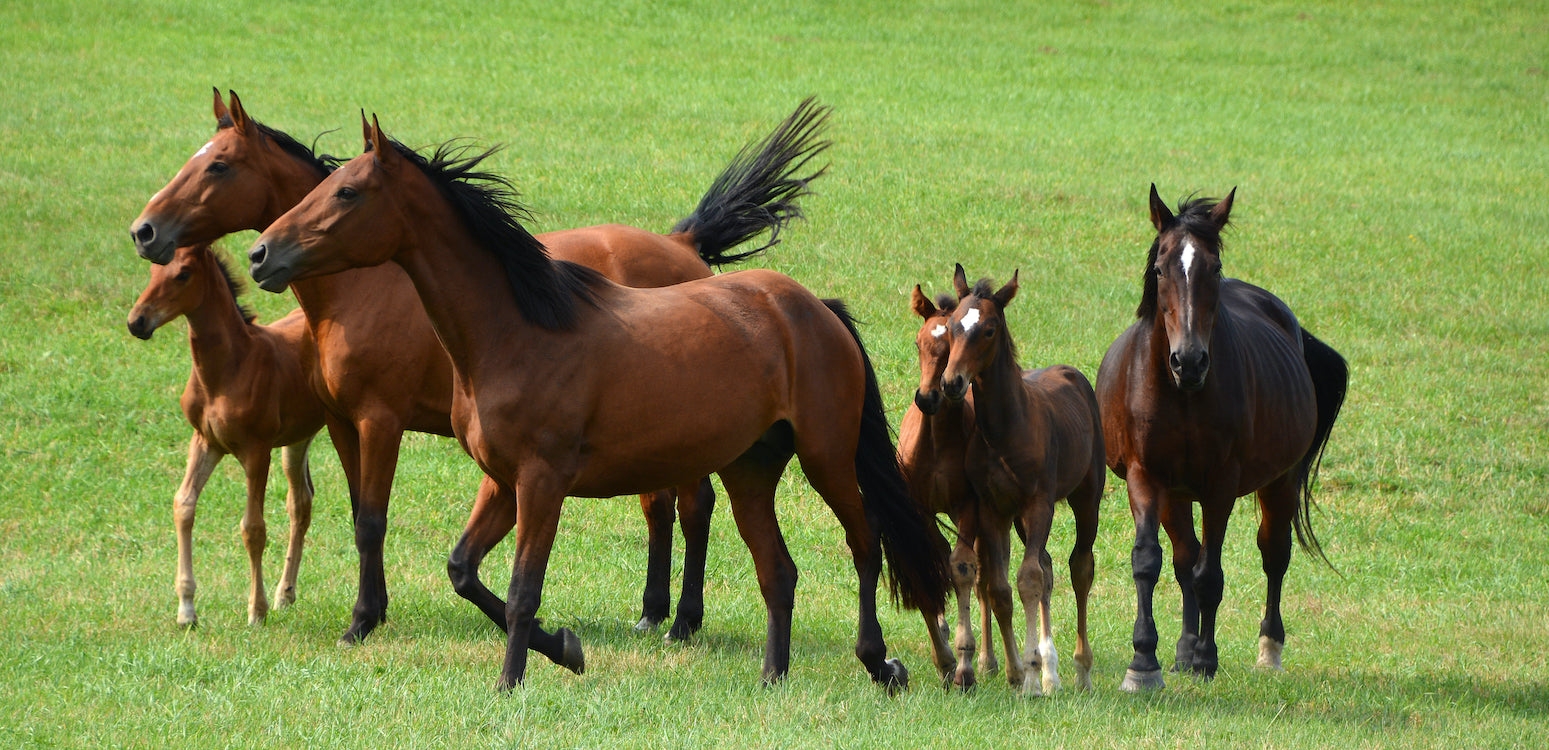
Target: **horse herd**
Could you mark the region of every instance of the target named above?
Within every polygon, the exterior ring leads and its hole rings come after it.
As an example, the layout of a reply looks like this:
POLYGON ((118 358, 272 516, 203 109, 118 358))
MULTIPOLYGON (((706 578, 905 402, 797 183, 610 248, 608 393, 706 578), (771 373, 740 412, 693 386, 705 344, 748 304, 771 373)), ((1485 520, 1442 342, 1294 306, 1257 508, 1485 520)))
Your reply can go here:
POLYGON ((941 681, 966 689, 999 667, 994 646, 977 650, 969 608, 977 595, 986 640, 998 621, 1010 684, 1034 695, 1060 686, 1050 613, 1053 570, 1046 546, 1056 502, 1066 500, 1077 521, 1069 574, 1077 598, 1076 682, 1089 688, 1092 659, 1086 621, 1099 507, 1107 469, 1126 480, 1136 532, 1132 560, 1138 607, 1125 691, 1163 686, 1151 598, 1162 564, 1157 525, 1169 533, 1183 609, 1174 670, 1212 676, 1218 667, 1214 620, 1222 595, 1221 550, 1234 499, 1256 492, 1261 512, 1257 538, 1268 583, 1258 665, 1278 669, 1285 636, 1278 605, 1293 538, 1322 555, 1310 527, 1311 483, 1343 399, 1348 370, 1337 352, 1302 329, 1286 304, 1262 289, 1221 275, 1221 239, 1234 199, 1188 201, 1174 213, 1151 188, 1152 243, 1136 320, 1108 349, 1094 386, 1071 366, 1022 371, 1004 314, 1019 290, 1017 276, 1001 287, 954 269, 953 292, 933 298, 914 288, 920 383, 894 444, 873 367, 843 302, 820 299, 792 279, 770 270, 711 271, 773 247, 815 178, 829 111, 808 98, 768 137, 741 150, 690 214, 666 235, 615 224, 530 235, 509 181, 478 169, 489 153, 445 145, 425 156, 387 137, 374 119, 362 119, 365 153, 341 163, 250 117, 235 93, 214 93, 216 133, 148 203, 129 229, 139 254, 153 263, 150 283, 129 315, 129 331, 143 339, 177 316, 187 317, 194 366, 181 405, 194 430, 184 480, 176 495, 178 624, 196 625, 191 535, 197 498, 221 456, 234 453, 247 475, 248 501, 241 528, 250 563, 249 622, 265 619, 263 497, 273 448, 281 447, 291 528, 275 606, 291 604, 313 497, 306 449, 326 426, 347 477, 359 564, 358 598, 343 642, 360 641, 385 619, 388 601, 382 556, 390 492, 404 430, 454 436, 485 473, 466 528, 447 562, 452 585, 508 635, 500 687, 523 681, 529 649, 579 674, 586 666, 580 640, 570 629, 544 630, 536 616, 563 499, 639 494, 650 536, 641 630, 666 621, 673 521, 679 519, 686 542, 682 592, 666 637, 686 639, 702 626, 705 554, 718 474, 753 562, 768 616, 762 678, 777 681, 788 671, 796 572, 773 510, 777 484, 792 457, 842 526, 859 581, 856 654, 873 680, 894 691, 908 686, 908 671, 889 655, 875 611, 885 564, 891 597, 922 614, 941 681), (301 309, 264 326, 237 302, 239 285, 209 245, 243 228, 262 232, 248 253, 252 278, 267 292, 293 291, 301 309), (515 564, 505 600, 484 586, 478 575, 484 556, 514 529, 515 564), (1026 618, 1025 651, 1019 653, 1009 572, 1012 530, 1025 542, 1015 580, 1026 618), (957 593, 958 617, 950 645, 945 606, 948 587, 957 593), (936 516, 948 516, 957 541, 950 545, 936 516), (1193 502, 1202 506, 1202 540, 1194 532, 1193 502), (768 231, 762 246, 736 250, 768 231))

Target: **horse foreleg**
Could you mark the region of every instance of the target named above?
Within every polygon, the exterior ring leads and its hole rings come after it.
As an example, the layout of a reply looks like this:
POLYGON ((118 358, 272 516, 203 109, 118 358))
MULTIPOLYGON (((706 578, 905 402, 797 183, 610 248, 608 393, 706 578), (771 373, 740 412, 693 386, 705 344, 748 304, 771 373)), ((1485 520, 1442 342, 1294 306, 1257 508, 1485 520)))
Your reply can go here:
POLYGON ((1181 605, 1180 634, 1175 649, 1174 673, 1185 673, 1192 670, 1200 631, 1200 608, 1195 585, 1195 569, 1199 562, 1201 546, 1194 530, 1192 505, 1188 499, 1168 496, 1163 499, 1161 511, 1161 523, 1169 537, 1172 551, 1172 565, 1179 588, 1181 605))
MULTIPOLYGON (((455 592, 479 608, 503 633, 507 632, 506 603, 484 585, 479 576, 480 566, 490 550, 509 534, 517 520, 515 494, 500 488, 495 481, 486 476, 482 479, 476 500, 463 534, 448 559, 446 568, 455 592)), ((584 652, 579 638, 567 628, 561 628, 551 634, 535 624, 529 639, 529 648, 577 674, 583 673, 585 668, 584 652)))
POLYGON ((270 610, 263 581, 263 553, 267 543, 266 524, 263 514, 266 487, 271 458, 270 447, 264 445, 239 456, 246 476, 247 495, 244 514, 241 521, 241 533, 250 565, 249 625, 261 625, 270 610))
POLYGON ((1054 693, 1059 689, 1058 658, 1053 639, 1050 606, 1052 587, 1052 563, 1046 549, 1053 513, 1053 500, 1036 494, 1028 502, 1028 508, 1023 518, 1027 536, 1023 560, 1018 570, 1017 587, 1024 610, 1026 633, 1025 650, 1021 661, 1026 671, 1021 688, 1024 693, 1035 696, 1054 693))
POLYGON ((646 578, 642 596, 642 614, 634 629, 638 631, 654 630, 665 620, 670 608, 669 580, 672 564, 672 543, 675 518, 675 492, 669 488, 639 495, 642 513, 646 519, 648 535, 647 544, 648 557, 646 578))
POLYGON ((665 637, 669 640, 686 640, 702 627, 704 611, 703 590, 711 520, 716 499, 713 486, 708 475, 695 484, 682 486, 677 489, 678 514, 685 544, 685 550, 681 590, 674 620, 665 637))
MULTIPOLYGON (((1016 638, 1016 630, 1013 620, 1015 612, 1013 589, 1008 577, 1009 561, 1010 533, 1009 524, 1000 530, 982 529, 977 542, 979 558, 979 572, 989 604, 998 625, 1005 657, 1007 682, 1014 688, 1021 689, 1027 676, 1016 638)), ((990 633, 985 632, 986 648, 993 648, 990 633)))
POLYGON ((1194 570, 1194 586, 1200 608, 1200 630, 1193 657, 1193 672, 1212 679, 1218 668, 1218 650, 1215 636, 1217 614, 1224 592, 1224 579, 1221 562, 1227 528, 1233 505, 1232 497, 1209 504, 1202 498, 1202 519, 1203 541, 1198 562, 1194 570))
POLYGON ((1134 654, 1120 688, 1129 692, 1163 688, 1164 683, 1156 652, 1158 637, 1153 614, 1153 595, 1162 568, 1162 552, 1158 539, 1157 503, 1165 501, 1161 487, 1157 486, 1138 464, 1127 466, 1127 489, 1135 530, 1135 539, 1131 557, 1132 573, 1136 590, 1136 615, 1132 638, 1134 654))
POLYGON ((977 532, 971 528, 965 531, 960 518, 958 543, 954 547, 949 559, 949 567, 958 605, 954 644, 956 655, 955 673, 951 677, 951 683, 965 691, 972 689, 976 684, 975 665, 974 659, 977 646, 972 626, 971 605, 975 588, 979 589, 982 608, 986 614, 984 619, 985 637, 989 638, 990 607, 987 596, 983 592, 979 559, 970 542, 971 536, 977 532))
MULTIPOLYGON (((975 587, 980 613, 980 632, 984 633, 987 639, 995 630, 992 608, 984 584, 984 579, 980 578, 975 587)), ((996 674, 1000 668, 995 648, 985 648, 978 651, 976 665, 979 673, 987 677, 996 674)))
POLYGON ((1300 501, 1295 484, 1290 480, 1289 474, 1257 491, 1260 508, 1260 522, 1257 539, 1267 583, 1265 611, 1260 629, 1259 650, 1256 664, 1257 668, 1278 671, 1282 669, 1282 657, 1286 636, 1281 614, 1282 584, 1291 559, 1293 523, 1300 501))
POLYGON ((363 639, 387 618, 388 597, 384 572, 383 553, 391 489, 396 469, 403 430, 394 419, 368 419, 358 423, 356 431, 360 439, 360 501, 355 516, 355 539, 359 562, 358 597, 352 613, 352 622, 340 639, 341 644, 353 644, 363 639))
POLYGON ((276 609, 286 607, 295 602, 297 580, 303 552, 304 541, 310 525, 313 505, 314 489, 309 469, 308 453, 312 438, 308 437, 305 441, 282 448, 282 467, 287 479, 288 486, 286 507, 290 522, 283 571, 274 595, 276 609))
POLYGON ((347 420, 342 419, 331 413, 325 413, 325 424, 345 476, 349 496, 352 524, 358 513, 360 497, 360 439, 354 425, 347 420))
POLYGON ((506 608, 507 646, 503 666, 497 685, 501 690, 510 689, 524 680, 528 652, 536 622, 536 614, 541 604, 545 573, 557 530, 564 499, 564 490, 559 478, 549 474, 543 474, 520 481, 517 487, 515 557, 506 608))
POLYGON ((173 501, 173 513, 178 552, 175 579, 175 591, 179 599, 176 622, 180 627, 190 628, 197 626, 197 617, 195 603, 196 584, 192 564, 192 533, 199 496, 216 466, 224 455, 213 448, 196 431, 190 439, 185 475, 173 501))

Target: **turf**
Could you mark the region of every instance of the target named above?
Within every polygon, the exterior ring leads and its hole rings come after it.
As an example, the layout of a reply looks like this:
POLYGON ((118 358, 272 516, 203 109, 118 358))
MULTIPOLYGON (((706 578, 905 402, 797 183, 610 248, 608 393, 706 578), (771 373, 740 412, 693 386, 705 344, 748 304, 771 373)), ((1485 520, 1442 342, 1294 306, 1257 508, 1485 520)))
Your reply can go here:
MULTIPOLYGON (((1036 745, 1040 746, 1505 747, 1543 744, 1549 697, 1541 653, 1549 602, 1543 584, 1549 546, 1549 264, 1544 253, 1549 165, 1549 14, 1539 2, 1002 3, 186 3, 81 1, 0 6, 0 345, 0 743, 10 747, 332 747, 1036 745), (495 694, 502 640, 447 584, 443 562, 468 512, 478 473, 451 440, 413 437, 400 465, 386 553, 392 619, 358 649, 335 648, 353 602, 356 564, 342 475, 326 440, 313 449, 318 505, 295 605, 256 630, 245 626, 246 568, 238 534, 240 472, 228 460, 207 489, 196 534, 201 628, 176 629, 170 499, 181 475, 187 431, 175 404, 189 365, 179 324, 145 344, 127 335, 123 319, 148 273, 124 234, 140 207, 211 133, 210 86, 238 90, 252 115, 341 156, 359 153, 358 112, 376 113, 394 137, 421 146, 463 136, 507 147, 488 164, 519 184, 541 231, 615 220, 665 231, 692 207, 720 166, 811 94, 833 107, 831 169, 804 203, 810 216, 759 262, 849 303, 860 318, 896 425, 915 381, 909 289, 946 290, 953 262, 1003 281, 1020 268, 1022 290, 1009 314, 1026 364, 1070 363, 1093 375, 1105 346, 1132 318, 1147 243, 1146 190, 1154 181, 1166 199, 1238 189, 1225 272, 1275 291, 1352 364, 1351 392, 1325 461, 1315 523, 1337 572, 1297 554, 1288 579, 1286 673, 1252 671, 1262 588, 1250 502, 1239 505, 1227 551, 1220 676, 1211 684, 1175 677, 1158 696, 1120 694, 1134 608, 1123 484, 1110 476, 1093 593, 1094 691, 1029 701, 993 679, 967 697, 934 689, 918 615, 884 611, 890 645, 916 675, 915 689, 894 699, 869 684, 853 657, 854 578, 837 524, 793 468, 779 498, 787 540, 801 570, 791 678, 771 690, 756 684, 764 621, 748 558, 725 511, 714 520, 704 634, 684 646, 632 631, 644 569, 644 529, 631 499, 568 503, 541 615, 581 633, 590 665, 583 677, 534 661, 524 689, 495 694)), ((1071 526, 1062 513, 1055 531, 1057 639, 1068 666, 1073 639, 1064 563, 1071 526)), ((1164 645, 1177 635, 1177 586, 1163 579, 1156 609, 1164 645)), ((282 477, 270 486, 270 570, 284 529, 282 477)), ((271 321, 294 306, 291 298, 252 292, 247 298, 271 321)), ((504 586, 508 544, 484 568, 492 586, 504 586)), ((246 250, 249 233, 225 241, 228 253, 246 250)))

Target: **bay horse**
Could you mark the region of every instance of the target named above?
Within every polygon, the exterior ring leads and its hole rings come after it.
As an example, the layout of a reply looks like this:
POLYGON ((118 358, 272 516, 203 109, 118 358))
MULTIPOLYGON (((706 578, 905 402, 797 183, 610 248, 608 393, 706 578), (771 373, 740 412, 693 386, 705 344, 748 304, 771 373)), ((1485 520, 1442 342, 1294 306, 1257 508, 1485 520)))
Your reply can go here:
POLYGON ((208 244, 178 247, 167 266, 152 266, 151 278, 128 315, 129 332, 147 341, 158 328, 182 316, 188 320, 193 367, 180 401, 181 409, 193 429, 184 478, 172 502, 178 549, 175 589, 179 599, 177 624, 190 628, 197 626, 192 538, 197 501, 213 470, 225 455, 234 455, 246 474, 247 501, 240 528, 250 564, 249 624, 262 624, 270 608, 263 581, 263 554, 268 540, 263 511, 272 450, 281 448, 283 469, 288 482, 287 503, 290 525, 284 568, 274 596, 276 608, 293 603, 305 536, 309 527, 314 493, 308 462, 308 446, 324 425, 323 407, 308 381, 317 356, 302 314, 297 310, 269 326, 255 323, 255 317, 238 302, 241 287, 208 244))
MULTIPOLYGON (((452 368, 406 275, 389 264, 296 282, 292 287, 316 339, 330 431, 349 480, 361 562, 359 597, 342 642, 357 642, 385 619, 387 599, 381 556, 391 486, 404 429, 451 436, 452 368)), ((742 150, 712 184, 693 213, 665 235, 617 224, 544 233, 541 237, 555 257, 591 266, 619 283, 656 287, 709 275, 711 267, 736 262, 774 246, 784 225, 802 214, 796 202, 826 167, 801 178, 797 173, 830 144, 820 139, 829 111, 809 98, 767 138, 742 150), (772 234, 761 246, 738 253, 731 250, 766 230, 772 234)), ((218 91, 213 94, 217 133, 146 206, 130 231, 140 255, 158 263, 176 242, 209 239, 244 229, 262 230, 316 186, 338 163, 250 117, 233 91, 229 108, 218 91)), ((667 617, 674 495, 686 541, 682 594, 667 638, 684 639, 700 628, 703 616, 703 575, 714 494, 707 479, 693 485, 640 496, 649 531, 649 559, 640 628, 653 628, 667 617)), ((482 557, 508 533, 515 520, 510 497, 499 496, 499 485, 482 482, 471 519, 447 566, 455 591, 477 605, 498 627, 505 628, 505 604, 478 580, 482 557)), ((532 643, 546 656, 579 672, 584 659, 575 635, 563 629, 552 638, 538 630, 532 643)))
MULTIPOLYGON (((927 512, 955 519, 977 500, 965 467, 967 448, 974 436, 973 394, 959 401, 945 400, 939 380, 950 353, 950 338, 945 334, 957 299, 943 293, 933 302, 917 284, 911 296, 911 308, 923 321, 915 339, 920 371, 920 383, 900 425, 898 444, 900 462, 913 497, 927 512)), ((974 685, 974 670, 959 671, 952 647, 947 644, 946 620, 927 621, 926 626, 935 664, 945 686, 957 685, 966 690, 974 685)), ((977 579, 982 631, 989 632, 992 626, 991 608, 974 560, 958 560, 971 568, 962 573, 977 579)), ((984 649, 977 652, 977 670, 989 675, 999 669, 994 649, 984 649)))
POLYGON ((943 333, 950 341, 950 353, 940 377, 942 390, 948 401, 961 401, 973 393, 974 432, 965 452, 965 466, 977 502, 966 506, 958 518, 959 543, 952 553, 952 572, 959 599, 958 650, 959 684, 971 684, 969 656, 975 646, 968 620, 967 588, 975 582, 968 573, 976 556, 982 585, 1000 627, 1010 684, 1030 695, 1051 694, 1060 687, 1051 616, 1052 562, 1046 548, 1057 501, 1066 500, 1076 521, 1076 534, 1069 560, 1071 583, 1076 598, 1077 644, 1074 654, 1079 688, 1089 689, 1093 656, 1087 633, 1087 603, 1095 572, 1094 547, 1105 477, 1102 425, 1093 388, 1077 368, 1061 365, 1023 371, 1004 312, 1019 290, 1018 274, 997 291, 986 278, 970 288, 962 265, 956 265, 952 282, 959 298, 943 333), (1025 549, 1016 580, 1026 622, 1026 648, 1019 659, 1012 617, 1015 608, 1007 575, 1010 559, 1010 529, 1018 521, 1024 533, 1025 549))
POLYGON ((1164 687, 1156 652, 1158 636, 1152 613, 1153 592, 1163 563, 1157 535, 1159 521, 1171 540, 1173 569, 1182 593, 1182 623, 1174 670, 1212 677, 1217 671, 1216 616, 1225 586, 1220 559, 1235 498, 1256 492, 1260 513, 1257 541, 1267 579, 1266 607, 1260 629, 1258 667, 1279 670, 1285 637, 1280 605, 1283 579, 1289 564, 1293 529, 1304 550, 1323 556, 1311 526, 1311 486, 1345 394, 1349 371, 1341 355, 1303 329, 1286 303, 1259 287, 1221 275, 1222 232, 1229 220, 1236 188, 1220 201, 1201 198, 1182 203, 1176 216, 1160 198, 1153 183, 1149 197, 1151 221, 1157 233, 1148 254, 1137 318, 1109 347, 1099 369, 1098 384, 1108 465, 1126 484, 1136 531, 1131 564, 1137 595, 1133 658, 1120 687, 1130 692, 1164 687), (1203 541, 1195 536, 1191 503, 1201 507, 1203 541))
POLYGON ((545 574, 565 497, 599 498, 683 483, 715 471, 723 480, 740 534, 752 554, 768 618, 762 678, 771 683, 788 673, 796 572, 773 507, 778 482, 792 456, 842 525, 858 576, 859 621, 856 653, 872 679, 894 690, 907 686, 907 670, 888 654, 876 613, 876 588, 886 555, 892 593, 906 606, 939 613, 946 585, 945 540, 908 497, 870 360, 842 303, 820 300, 794 280, 772 271, 747 270, 655 289, 620 286, 584 266, 552 259, 519 221, 523 213, 507 180, 475 170, 490 151, 467 157, 443 145, 429 159, 386 137, 372 118, 366 152, 342 166, 261 235, 249 251, 250 273, 263 289, 278 293, 294 280, 392 260, 408 273, 455 367, 453 423, 459 441, 488 477, 516 494, 515 558, 507 603, 508 643, 498 685, 507 690, 525 678, 529 632, 540 603, 545 574))

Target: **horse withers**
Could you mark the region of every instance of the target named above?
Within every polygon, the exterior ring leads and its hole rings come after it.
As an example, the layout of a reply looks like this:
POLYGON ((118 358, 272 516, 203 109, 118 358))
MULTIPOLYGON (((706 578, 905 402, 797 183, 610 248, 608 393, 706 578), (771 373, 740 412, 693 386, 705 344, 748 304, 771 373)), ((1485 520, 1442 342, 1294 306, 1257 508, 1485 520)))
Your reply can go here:
POLYGON ((1280 609, 1283 578, 1289 564, 1293 531, 1305 550, 1323 555, 1310 524, 1311 488, 1322 453, 1343 401, 1349 371, 1338 353, 1303 329, 1287 305, 1264 289, 1221 275, 1222 232, 1229 220, 1236 189, 1223 200, 1194 199, 1172 212, 1151 186, 1150 217, 1157 233, 1148 254, 1136 320, 1109 348, 1099 369, 1098 385, 1108 466, 1126 482, 1135 528, 1132 568, 1137 595, 1133 658, 1121 686, 1128 691, 1162 688, 1163 680, 1156 652, 1158 636, 1152 613, 1152 596, 1163 562, 1157 527, 1165 529, 1171 541, 1173 569, 1182 593, 1182 626, 1173 670, 1211 677, 1217 672, 1216 618, 1224 587, 1220 556, 1235 498, 1255 492, 1261 509, 1257 540, 1268 582, 1265 612, 1260 629, 1258 666, 1279 670, 1285 635, 1280 609), (1195 536, 1191 502, 1201 506, 1203 541, 1195 536))

